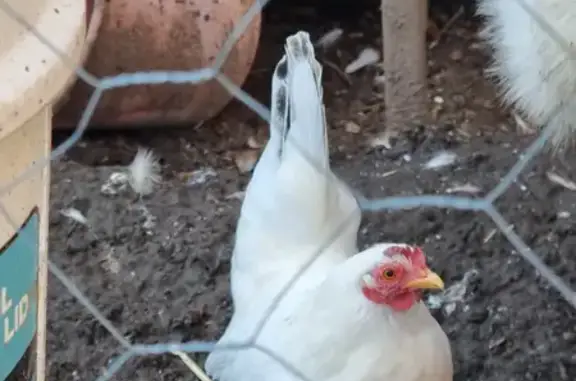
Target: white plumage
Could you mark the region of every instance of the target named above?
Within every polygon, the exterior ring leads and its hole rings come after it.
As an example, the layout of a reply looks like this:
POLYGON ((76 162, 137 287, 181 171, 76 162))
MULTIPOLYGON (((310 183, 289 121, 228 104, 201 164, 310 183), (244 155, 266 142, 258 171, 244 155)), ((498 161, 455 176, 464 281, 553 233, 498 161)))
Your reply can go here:
POLYGON ((161 181, 160 170, 160 166, 156 155, 150 150, 139 148, 133 160, 128 167, 129 175, 129 183, 134 191, 140 195, 147 195, 153 192, 154 186, 161 181))
MULTIPOLYGON (((269 316, 255 340, 256 345, 269 349, 312 381, 451 381, 453 370, 448 338, 419 299, 408 311, 397 312, 385 305, 372 302, 363 294, 363 286, 382 281, 371 277, 371 271, 393 264, 411 269, 414 264, 404 257, 387 255, 388 249, 410 248, 401 244, 378 244, 358 254, 356 242, 361 212, 350 190, 330 173, 326 122, 322 100, 321 65, 316 61, 308 33, 300 32, 287 38, 284 56, 275 68, 272 85, 271 135, 248 186, 238 223, 236 240, 231 266, 231 290, 234 307, 232 318, 218 345, 240 343, 250 339, 278 294, 295 275, 321 250, 320 255, 293 284, 269 316), (346 228, 336 231, 344 223, 346 228)), ((204 364, 208 374, 218 381, 292 381, 300 380, 285 367, 256 349, 213 351, 204 364)))
POLYGON ((576 130, 576 3, 572 0, 479 0, 479 14, 486 16, 486 27, 482 33, 494 51, 494 64, 491 71, 497 79, 505 102, 516 106, 532 122, 541 126, 554 125, 554 134, 551 142, 557 147, 564 147, 576 130), (526 8, 533 11, 543 21, 548 25, 543 27, 526 8))

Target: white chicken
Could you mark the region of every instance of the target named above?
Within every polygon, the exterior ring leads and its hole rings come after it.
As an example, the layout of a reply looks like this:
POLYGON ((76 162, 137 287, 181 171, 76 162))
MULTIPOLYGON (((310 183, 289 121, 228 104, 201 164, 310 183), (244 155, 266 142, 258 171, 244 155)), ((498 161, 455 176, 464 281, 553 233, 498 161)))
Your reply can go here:
POLYGON ((551 140, 555 147, 564 148, 576 131, 576 2, 572 0, 479 0, 479 14, 485 17, 486 26, 482 34, 494 51, 494 61, 492 72, 497 79, 505 102, 516 106, 532 122, 541 126, 553 125, 554 132, 551 140))
POLYGON ((321 67, 317 60, 307 32, 299 32, 287 38, 284 56, 275 68, 272 84, 271 135, 247 189, 239 220, 231 267, 231 289, 234 308, 232 319, 218 344, 223 347, 253 340, 257 347, 266 349, 285 362, 281 363, 256 348, 237 350, 214 350, 207 358, 205 369, 210 376, 219 381, 294 381, 302 378, 315 381, 451 381, 453 376, 452 358, 448 338, 421 300, 421 290, 443 288, 443 281, 426 266, 424 254, 418 247, 395 243, 378 244, 358 254, 356 240, 362 213, 350 190, 330 172, 326 122, 322 100, 321 67), (287 291, 276 304, 276 298, 286 286, 287 291))

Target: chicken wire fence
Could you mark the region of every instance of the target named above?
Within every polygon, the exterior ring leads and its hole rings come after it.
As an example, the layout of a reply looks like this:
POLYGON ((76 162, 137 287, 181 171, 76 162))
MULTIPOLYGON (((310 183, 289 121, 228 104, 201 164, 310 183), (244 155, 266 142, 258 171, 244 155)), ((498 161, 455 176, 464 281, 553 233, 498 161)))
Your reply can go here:
MULTIPOLYGON (((0 184, 0 194, 4 195, 34 172, 50 165, 50 161, 63 155, 80 140, 103 93, 107 90, 139 84, 149 85, 166 83, 181 84, 197 84, 215 79, 237 99, 244 103, 269 123, 270 111, 219 72, 236 42, 243 34, 254 17, 260 13, 270 0, 256 0, 236 24, 211 67, 187 71, 159 71, 128 73, 110 77, 97 78, 80 67, 74 67, 77 76, 93 87, 94 91, 73 134, 64 142, 54 149, 49 157, 37 162, 21 173, 10 184, 0 184)), ((542 149, 552 134, 555 126, 551 125, 543 129, 542 133, 525 151, 513 167, 485 197, 478 199, 451 196, 431 195, 369 199, 357 194, 358 203, 363 211, 396 210, 419 207, 437 207, 482 212, 486 213, 520 254, 576 309, 576 292, 537 256, 513 230, 493 204, 513 183, 527 165, 542 149)), ((182 343, 140 344, 130 342, 120 332, 58 267, 48 260, 48 269, 109 332, 124 348, 124 352, 112 361, 97 381, 108 381, 130 359, 137 356, 172 354, 178 356, 193 373, 203 381, 209 380, 187 353, 205 353, 217 350, 238 350, 253 348, 263 352, 288 369, 291 373, 304 380, 310 380, 296 368, 282 359, 281 355, 259 345, 256 340, 267 319, 296 280, 318 256, 329 242, 325 242, 301 269, 299 273, 287 284, 271 304, 249 339, 243 342, 224 345, 206 341, 193 341, 182 343)), ((571 48, 570 43, 565 40, 539 15, 522 0, 511 0, 519 3, 523 8, 566 52, 569 59, 576 59, 576 53, 571 48)), ((0 2, 0 9, 32 32, 36 37, 64 60, 71 62, 68 58, 8 4, 4 0, 0 2)), ((0 212, 16 232, 20 229, 1 202, 0 212)), ((335 239, 346 226, 344 222, 331 236, 335 239)))

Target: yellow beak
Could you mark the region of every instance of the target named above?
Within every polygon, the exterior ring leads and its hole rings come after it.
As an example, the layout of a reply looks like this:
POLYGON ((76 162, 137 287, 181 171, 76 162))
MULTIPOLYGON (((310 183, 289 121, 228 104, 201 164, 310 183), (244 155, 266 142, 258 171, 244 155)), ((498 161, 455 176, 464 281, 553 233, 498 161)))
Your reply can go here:
POLYGON ((420 289, 444 289, 444 283, 442 279, 435 273, 428 269, 424 275, 424 276, 412 280, 406 283, 405 287, 409 288, 420 289))

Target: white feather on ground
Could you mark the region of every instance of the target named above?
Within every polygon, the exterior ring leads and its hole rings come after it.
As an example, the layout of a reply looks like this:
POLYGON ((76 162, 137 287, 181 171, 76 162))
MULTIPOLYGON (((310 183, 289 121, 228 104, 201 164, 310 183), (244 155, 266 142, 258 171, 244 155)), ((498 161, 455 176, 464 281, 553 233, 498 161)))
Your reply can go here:
POLYGON ((217 172, 211 167, 206 167, 190 172, 180 173, 179 176, 181 179, 186 181, 186 185, 192 186, 206 183, 209 179, 218 176, 217 172))
POLYGON ((160 172, 160 166, 157 158, 154 153, 150 150, 139 148, 132 162, 128 167, 129 173, 129 183, 134 191, 140 195, 147 195, 153 192, 154 186, 161 181, 160 172))
POLYGON ((447 189, 446 188, 446 193, 462 193, 475 194, 481 192, 481 188, 475 185, 468 183, 464 184, 461 184, 455 185, 447 189))
POLYGON ((70 219, 83 225, 88 225, 88 221, 86 217, 77 209, 73 208, 68 208, 60 211, 61 214, 66 217, 70 219))
POLYGON ((576 183, 553 172, 549 171, 546 174, 547 178, 552 182, 565 188, 572 191, 576 191, 576 183))
POLYGON ((450 316, 455 310, 458 303, 462 303, 467 295, 467 292, 471 282, 478 274, 477 269, 471 269, 465 273, 461 281, 454 283, 440 294, 429 295, 426 301, 427 306, 432 309, 442 309, 445 316, 450 316))
POLYGON ((334 28, 319 38, 316 43, 316 46, 322 48, 322 49, 326 49, 332 46, 340 39, 343 34, 343 30, 340 28, 334 28))
POLYGON ((355 60, 348 64, 348 65, 345 69, 346 74, 351 74, 367 66, 373 65, 379 62, 380 56, 379 52, 372 48, 364 48, 355 60))
POLYGON ((449 151, 442 151, 435 154, 428 162, 424 164, 424 168, 429 169, 438 169, 454 164, 458 156, 454 153, 449 151))

